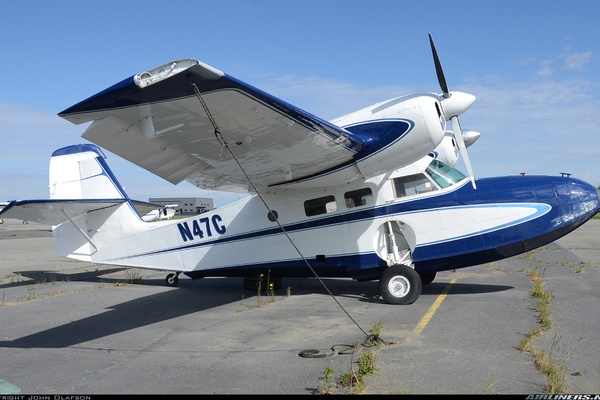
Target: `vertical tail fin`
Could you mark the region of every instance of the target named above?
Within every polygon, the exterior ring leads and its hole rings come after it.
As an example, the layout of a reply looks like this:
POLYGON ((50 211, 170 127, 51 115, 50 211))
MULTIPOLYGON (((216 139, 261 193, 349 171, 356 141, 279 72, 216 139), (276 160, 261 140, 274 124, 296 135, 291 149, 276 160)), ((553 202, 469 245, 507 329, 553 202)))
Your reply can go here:
POLYGON ((64 219, 53 228, 54 241, 56 253, 68 257, 87 261, 102 261, 107 254, 111 254, 111 246, 106 243, 118 243, 120 238, 146 229, 146 223, 142 221, 133 201, 127 195, 105 161, 106 157, 98 146, 91 144, 80 144, 65 147, 55 151, 50 159, 49 176, 50 197, 53 205, 52 209, 64 219))
POLYGON ((49 172, 50 199, 129 199, 124 190, 105 162, 106 157, 98 146, 91 144, 80 144, 65 147, 57 150, 51 155, 49 172))

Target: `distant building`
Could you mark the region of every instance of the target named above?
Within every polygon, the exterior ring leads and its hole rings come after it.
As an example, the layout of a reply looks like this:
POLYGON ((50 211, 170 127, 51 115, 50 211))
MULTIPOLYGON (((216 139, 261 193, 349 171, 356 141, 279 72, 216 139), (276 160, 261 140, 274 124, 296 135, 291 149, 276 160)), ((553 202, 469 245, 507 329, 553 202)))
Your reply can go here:
POLYGON ((175 215, 193 215, 200 214, 212 210, 214 207, 212 198, 150 198, 149 202, 160 204, 164 206, 171 205, 176 205, 175 211, 175 215))

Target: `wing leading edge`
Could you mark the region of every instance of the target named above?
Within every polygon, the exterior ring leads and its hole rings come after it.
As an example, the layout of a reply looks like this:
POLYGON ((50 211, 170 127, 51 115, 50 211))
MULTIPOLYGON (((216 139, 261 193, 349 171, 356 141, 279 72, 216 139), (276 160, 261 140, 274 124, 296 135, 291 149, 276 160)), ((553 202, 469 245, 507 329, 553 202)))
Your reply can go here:
POLYGON ((248 177, 256 187, 264 187, 294 181, 351 161, 362 146, 362 141, 344 129, 319 118, 196 60, 185 59, 164 65, 129 78, 61 112, 59 116, 77 124, 94 121, 82 136, 90 141, 175 184, 185 180, 201 188, 236 191, 248 191, 248 177), (215 132, 211 119, 215 121, 220 133, 215 132))

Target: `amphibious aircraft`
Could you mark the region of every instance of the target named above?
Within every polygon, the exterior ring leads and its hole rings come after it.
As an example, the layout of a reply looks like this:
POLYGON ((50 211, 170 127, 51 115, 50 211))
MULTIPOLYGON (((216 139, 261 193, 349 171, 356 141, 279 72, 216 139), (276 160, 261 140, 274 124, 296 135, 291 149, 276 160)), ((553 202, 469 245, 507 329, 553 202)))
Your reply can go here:
POLYGON ((193 279, 211 276, 238 276, 251 280, 262 273, 276 279, 283 277, 350 277, 357 281, 379 280, 380 295, 387 304, 411 304, 419 297, 423 284, 431 283, 437 272, 477 265, 517 255, 547 244, 579 227, 599 211, 597 189, 581 180, 563 176, 512 176, 475 179, 466 149, 480 134, 461 129, 458 117, 470 107, 476 97, 465 93, 449 91, 436 49, 430 34, 429 38, 441 93, 419 93, 387 100, 328 122, 193 58, 179 60, 138 73, 59 113, 61 117, 76 124, 93 122, 81 136, 94 144, 75 145, 56 150, 50 160, 50 200, 11 201, 1 215, 52 224, 56 252, 64 256, 95 263, 170 271, 165 282, 177 286, 180 272, 193 279), (145 222, 107 165, 101 147, 175 184, 186 180, 200 188, 250 193, 236 202, 190 218, 145 222), (468 172, 466 176, 453 166, 460 155, 468 172))

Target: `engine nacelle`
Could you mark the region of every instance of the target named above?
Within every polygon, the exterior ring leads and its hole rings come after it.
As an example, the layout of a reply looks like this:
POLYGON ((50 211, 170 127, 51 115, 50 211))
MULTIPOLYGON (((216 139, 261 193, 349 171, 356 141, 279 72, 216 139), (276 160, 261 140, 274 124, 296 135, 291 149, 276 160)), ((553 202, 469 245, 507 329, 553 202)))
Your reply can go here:
POLYGON ((441 107, 438 94, 421 94, 396 98, 364 109, 332 121, 352 133, 357 139, 363 143, 363 147, 356 157, 356 165, 365 179, 411 163, 432 152, 444 139, 446 127, 446 120, 441 107), (361 157, 363 152, 369 156, 361 157))

